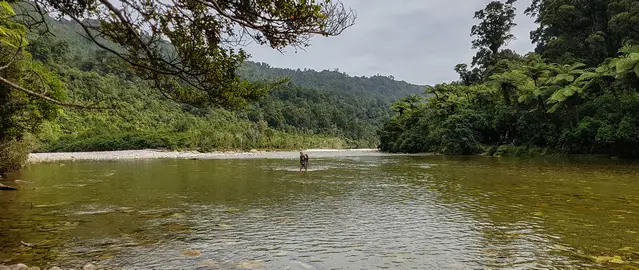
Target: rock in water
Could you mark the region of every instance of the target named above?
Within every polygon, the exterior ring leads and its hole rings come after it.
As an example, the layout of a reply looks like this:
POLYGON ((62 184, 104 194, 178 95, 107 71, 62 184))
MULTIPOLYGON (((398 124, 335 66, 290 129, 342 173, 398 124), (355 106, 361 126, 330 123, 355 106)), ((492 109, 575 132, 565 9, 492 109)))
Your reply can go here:
POLYGON ((27 247, 32 247, 33 245, 34 244, 23 242, 25 241, 20 241, 22 245, 26 246, 27 247))
POLYGON ((38 267, 29 267, 28 270, 42 270, 38 267))
POLYGON ((8 186, 1 184, 0 185, 0 190, 17 190, 16 188, 8 186))
POLYGON ((9 266, 1 265, 0 266, 0 270, 11 270, 11 268, 9 266))
POLYGON ((182 253, 183 255, 188 256, 200 256, 201 254, 201 252, 197 250, 184 250, 182 253))
POLYGON ((97 269, 96 266, 90 263, 88 263, 81 269, 84 270, 95 270, 97 269))
POLYGON ((62 270, 62 269, 56 266, 54 266, 48 269, 49 270, 62 270))

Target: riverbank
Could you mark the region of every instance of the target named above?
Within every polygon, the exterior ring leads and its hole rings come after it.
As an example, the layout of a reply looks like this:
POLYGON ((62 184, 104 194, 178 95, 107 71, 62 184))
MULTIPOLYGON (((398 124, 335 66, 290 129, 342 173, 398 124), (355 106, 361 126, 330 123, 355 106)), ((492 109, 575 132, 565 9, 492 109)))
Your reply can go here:
MULTIPOLYGON (((65 152, 43 153, 30 153, 27 163, 37 163, 63 161, 84 160, 124 160, 147 159, 244 159, 261 158, 284 159, 296 159, 300 154, 296 151, 266 151, 252 150, 248 152, 234 151, 221 151, 204 153, 192 151, 170 151, 146 149, 146 150, 101 151, 97 152, 65 152)), ((313 158, 336 157, 359 156, 377 156, 398 155, 394 154, 383 153, 376 149, 309 149, 303 151, 309 154, 313 158)))

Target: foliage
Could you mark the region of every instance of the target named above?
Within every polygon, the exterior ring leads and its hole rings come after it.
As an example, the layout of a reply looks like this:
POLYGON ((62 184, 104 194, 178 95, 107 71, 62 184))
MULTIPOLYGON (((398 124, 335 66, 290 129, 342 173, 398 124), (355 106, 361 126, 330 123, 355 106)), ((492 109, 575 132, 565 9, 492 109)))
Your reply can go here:
POLYGON ((483 81, 494 74, 508 70, 508 67, 503 66, 504 60, 519 58, 519 55, 510 50, 501 48, 516 38, 511 32, 516 25, 514 21, 516 8, 513 5, 517 0, 506 0, 506 2, 496 1, 492 1, 483 9, 476 12, 474 18, 481 21, 471 28, 471 35, 476 37, 472 42, 472 48, 478 50, 472 61, 472 68, 465 64, 457 64, 454 69, 459 75, 464 84, 469 85, 483 81))
MULTIPOLYGON (((522 56, 498 54, 487 69, 494 73, 488 77, 476 76, 464 64, 454 67, 460 74, 461 81, 427 88, 426 92, 435 95, 424 102, 410 102, 411 110, 397 111, 379 132, 382 150, 393 152, 435 152, 451 154, 473 154, 483 151, 497 155, 544 155, 552 153, 575 154, 597 154, 635 158, 639 157, 639 122, 636 116, 639 111, 639 47, 632 44, 636 34, 633 30, 621 35, 614 36, 615 29, 605 29, 616 42, 582 51, 581 45, 588 43, 584 31, 591 31, 592 20, 602 14, 613 14, 608 24, 614 26, 613 20, 621 20, 616 14, 624 13, 625 19, 630 20, 635 6, 627 1, 593 1, 580 5, 568 0, 546 1, 535 1, 528 12, 536 14, 541 25, 533 34, 538 45, 537 52, 522 56), (611 2, 605 6, 599 2, 611 2)), ((493 20, 493 29, 508 29, 508 20, 493 20)), ((390 108, 405 108, 409 103, 404 99, 393 104, 390 108)))
POLYGON ((251 83, 239 77, 236 70, 250 56, 243 50, 236 47, 251 41, 279 50, 289 46, 297 47, 308 46, 310 38, 314 35, 332 36, 341 34, 344 30, 354 24, 355 16, 354 12, 345 8, 339 1, 293 0, 272 1, 188 0, 161 1, 155 0, 133 0, 114 3, 107 0, 85 1, 31 0, 19 2, 25 10, 20 20, 27 25, 37 25, 40 21, 48 30, 46 15, 54 15, 57 19, 70 18, 94 44, 125 61, 136 75, 143 79, 153 81, 154 85, 165 97, 181 102, 199 106, 217 105, 229 108, 240 107, 265 95, 271 84, 251 83))
POLYGON ((609 57, 615 57, 621 46, 639 42, 639 28, 635 27, 639 24, 639 2, 632 0, 609 0, 589 1, 567 0, 534 0, 531 6, 526 11, 529 15, 536 16, 536 21, 539 25, 537 29, 531 33, 531 37, 537 45, 536 51, 549 61, 563 64, 577 62, 585 63, 588 67, 594 67, 609 57))
POLYGON ((508 44, 508 42, 515 38, 511 31, 517 25, 514 22, 516 8, 512 7, 516 0, 508 0, 504 3, 497 1, 492 1, 483 9, 476 12, 474 18, 480 20, 480 23, 472 27, 471 31, 471 35, 478 37, 472 41, 472 49, 479 49, 471 64, 483 66, 484 69, 493 64, 494 56, 500 53, 501 47, 508 44))
POLYGON ((419 86, 395 81, 388 77, 376 76, 369 78, 348 76, 340 72, 324 71, 277 69, 261 63, 245 62, 238 71, 239 75, 252 82, 275 80, 279 78, 289 77, 290 81, 273 89, 263 98, 242 109, 231 111, 213 107, 206 108, 174 103, 155 90, 153 82, 140 79, 122 61, 90 43, 84 43, 82 37, 74 32, 78 26, 62 20, 48 22, 55 37, 33 33, 28 51, 58 75, 62 80, 70 100, 77 103, 90 104, 103 100, 117 105, 117 110, 88 111, 84 110, 66 110, 53 121, 46 122, 38 136, 41 142, 37 151, 86 151, 152 148, 187 149, 206 151, 221 149, 291 149, 325 147, 335 148, 356 147, 375 147, 379 141, 375 132, 382 121, 390 116, 389 105, 393 98, 421 92, 419 86), (64 37, 64 41, 57 38, 64 37))
POLYGON ((26 142, 25 135, 38 132, 41 122, 54 119, 60 107, 43 99, 53 99, 60 100, 64 99, 64 87, 55 74, 50 72, 42 63, 32 60, 31 55, 23 50, 28 43, 25 38, 26 32, 25 27, 8 19, 15 14, 11 6, 6 1, 0 1, 0 172, 14 170, 21 167, 31 149, 31 143, 26 142))
POLYGON ((0 141, 0 176, 7 172, 19 170, 27 159, 29 154, 33 148, 33 141, 28 138, 14 139, 16 138, 8 140, 0 141))
POLYGON ((157 10, 147 10, 150 17, 133 22, 131 14, 112 9, 108 1, 82 2, 37 1, 33 2, 3 1, 0 21, 1 61, 0 76, 8 81, 0 84, 0 143, 13 149, 20 162, 0 166, 4 170, 17 169, 31 149, 36 146, 38 151, 83 151, 158 148, 208 151, 220 149, 275 149, 372 147, 378 143, 375 131, 380 121, 389 116, 388 106, 393 97, 419 92, 419 87, 381 76, 370 78, 353 78, 338 72, 292 71, 244 61, 248 54, 230 49, 230 37, 238 41, 251 31, 253 38, 264 41, 275 48, 307 45, 312 34, 336 35, 354 22, 354 13, 346 11, 339 2, 321 1, 278 1, 272 10, 267 2, 246 2, 216 1, 220 7, 200 6, 204 1, 173 1, 177 9, 164 9, 170 4, 150 1, 128 1, 123 8, 141 14, 140 5, 165 5, 157 10), (156 23, 166 24, 145 34, 128 30, 156 23), (117 106, 117 110, 70 110, 104 106, 84 105, 106 103, 117 106), (26 144, 24 137, 35 133, 38 142, 26 144), (211 9, 226 12, 220 16, 207 17, 211 9), (261 16, 251 18, 250 10, 260 11, 261 16), (244 22, 251 24, 231 29, 231 25, 244 22), (281 83, 283 77, 292 77, 292 83, 281 83), (99 20, 84 20, 88 15, 99 20), (92 35, 88 40, 81 32, 92 35), (159 40, 161 34, 170 40, 159 40), (192 21, 183 20, 193 14, 192 21), (14 13, 12 7, 19 9, 19 14, 14 13), (231 111, 219 107, 239 109, 231 111), (145 49, 151 45, 151 54, 145 49))

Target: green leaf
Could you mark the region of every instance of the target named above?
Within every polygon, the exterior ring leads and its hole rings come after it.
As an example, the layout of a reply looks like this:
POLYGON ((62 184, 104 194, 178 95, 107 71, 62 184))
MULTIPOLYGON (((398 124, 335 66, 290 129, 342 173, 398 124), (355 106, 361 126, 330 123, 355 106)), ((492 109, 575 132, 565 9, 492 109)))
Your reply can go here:
POLYGON ((585 72, 576 80, 579 81, 585 81, 593 79, 599 77, 599 74, 595 72, 585 72))
POLYGON ((631 70, 637 62, 632 60, 631 58, 622 58, 624 59, 620 59, 616 64, 616 69, 617 73, 624 73, 627 71, 631 70))
POLYGON ((528 99, 528 95, 524 94, 525 95, 521 95, 518 99, 519 104, 520 103, 523 103, 528 99))
POLYGON ((15 16, 16 15, 13 9, 8 2, 4 1, 0 1, 0 7, 5 10, 3 11, 7 13, 11 16, 15 16))
POLYGON ((637 77, 639 77, 639 64, 635 65, 634 71, 637 77))
POLYGON ((564 94, 563 89, 558 91, 557 91, 550 97, 550 101, 558 102, 562 102, 566 100, 566 96, 564 94))
POLYGON ((570 97, 574 95, 575 93, 575 89, 574 91, 573 87, 568 87, 563 90, 563 95, 566 97, 570 97))
POLYGON ((542 90, 540 88, 536 88, 533 92, 534 95, 537 96, 541 96, 542 94, 542 90))

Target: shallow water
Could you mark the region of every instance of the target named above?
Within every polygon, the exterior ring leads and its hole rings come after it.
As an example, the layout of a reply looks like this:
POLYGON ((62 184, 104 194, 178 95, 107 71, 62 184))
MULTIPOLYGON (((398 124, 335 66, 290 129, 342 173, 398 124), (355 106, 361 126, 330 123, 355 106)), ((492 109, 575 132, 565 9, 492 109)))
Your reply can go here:
POLYGON ((0 263, 22 263, 44 267, 52 265, 76 267, 90 261, 109 268, 144 269, 419 269, 554 269, 639 267, 639 164, 608 161, 464 157, 355 155, 313 158, 308 173, 300 174, 296 159, 256 159, 88 161, 33 164, 3 182, 19 186, 19 191, 0 191, 0 263), (28 182, 14 184, 15 178, 28 182), (35 246, 22 246, 20 240, 35 246))

